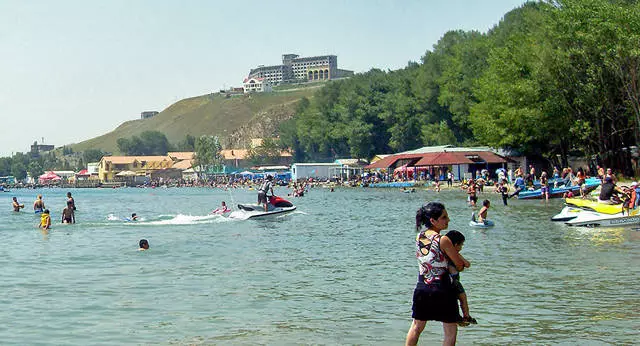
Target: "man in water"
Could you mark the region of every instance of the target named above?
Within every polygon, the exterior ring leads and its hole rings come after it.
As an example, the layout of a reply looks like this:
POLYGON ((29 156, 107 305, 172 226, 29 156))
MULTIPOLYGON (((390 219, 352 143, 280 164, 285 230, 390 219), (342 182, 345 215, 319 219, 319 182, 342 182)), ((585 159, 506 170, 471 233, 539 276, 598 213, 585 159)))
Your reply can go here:
POLYGON ((133 221, 137 221, 138 219, 138 217, 136 213, 132 213, 131 218, 130 220, 133 221))
POLYGON ((20 210, 20 209, 24 208, 24 204, 19 204, 18 200, 17 202, 17 197, 12 197, 13 201, 12 203, 13 209, 15 212, 19 212, 20 210))
POLYGON ((268 204, 267 195, 270 190, 271 192, 272 197, 274 195, 272 182, 273 178, 271 175, 267 175, 260 188, 258 194, 258 204, 263 204, 264 207, 264 211, 267 212, 268 210, 268 204))
POLYGON ((145 239, 141 239, 139 242, 139 251, 144 251, 148 249, 149 249, 149 244, 147 240, 145 239))
POLYGON ((75 214, 73 208, 73 202, 69 201, 67 201, 67 206, 63 209, 62 214, 62 223, 71 224, 71 223, 75 223, 75 214))
POLYGON ((36 201, 35 201, 33 206, 35 214, 36 213, 41 213, 44 211, 45 207, 45 205, 42 199, 42 195, 40 193, 37 197, 36 201))
POLYGON ((71 202, 73 211, 75 211, 77 210, 75 205, 75 201, 73 197, 72 196, 71 192, 67 192, 67 203, 71 202))

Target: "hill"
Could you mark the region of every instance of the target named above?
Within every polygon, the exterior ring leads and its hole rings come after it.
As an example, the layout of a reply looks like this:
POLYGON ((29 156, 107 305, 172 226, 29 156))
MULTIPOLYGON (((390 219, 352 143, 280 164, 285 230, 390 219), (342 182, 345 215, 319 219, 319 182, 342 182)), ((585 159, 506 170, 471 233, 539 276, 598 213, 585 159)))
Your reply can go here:
POLYGON ((148 130, 163 132, 171 143, 176 143, 184 139, 187 134, 197 137, 203 135, 219 135, 225 148, 237 148, 242 147, 253 137, 276 136, 278 124, 282 121, 289 119, 294 115, 296 103, 303 97, 311 98, 319 86, 315 86, 307 88, 297 88, 293 90, 285 90, 271 93, 238 95, 228 98, 219 93, 199 96, 178 101, 152 118, 127 121, 108 133, 79 143, 67 145, 77 152, 92 149, 99 149, 106 152, 118 153, 117 138, 129 138, 148 130))

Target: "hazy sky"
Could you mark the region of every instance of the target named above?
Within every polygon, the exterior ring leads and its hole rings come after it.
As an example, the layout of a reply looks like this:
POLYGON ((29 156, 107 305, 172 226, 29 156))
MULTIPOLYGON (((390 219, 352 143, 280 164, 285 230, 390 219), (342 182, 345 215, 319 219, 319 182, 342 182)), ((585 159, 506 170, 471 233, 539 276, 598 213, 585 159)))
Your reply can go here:
POLYGON ((388 1, 365 0, 285 1, 251 1, 83 0, 32 1, 28 0, 0 0, 0 117, 1 121, 0 156, 7 156, 19 151, 26 152, 34 141, 58 146, 78 142, 109 132, 125 121, 139 118, 141 110, 161 111, 178 100, 217 91, 222 87, 239 86, 252 67, 279 64, 283 53, 293 53, 305 56, 337 54, 339 68, 363 72, 371 68, 396 69, 406 66, 408 61, 418 61, 446 31, 458 29, 486 31, 498 23, 505 13, 523 4, 525 0, 444 0, 388 1))

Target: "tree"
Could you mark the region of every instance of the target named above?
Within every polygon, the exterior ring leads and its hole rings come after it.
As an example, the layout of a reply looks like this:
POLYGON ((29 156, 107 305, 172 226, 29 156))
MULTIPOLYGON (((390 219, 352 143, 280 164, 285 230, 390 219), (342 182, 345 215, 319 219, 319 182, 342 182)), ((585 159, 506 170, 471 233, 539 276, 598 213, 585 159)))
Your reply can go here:
POLYGON ((42 166, 40 165, 38 161, 31 161, 28 166, 27 170, 30 176, 36 179, 41 175, 44 173, 42 166))
POLYGON ((264 138, 260 146, 256 147, 250 149, 248 155, 248 160, 254 165, 267 164, 271 164, 275 162, 280 157, 281 153, 280 147, 277 142, 269 138, 264 138))
POLYGON ((83 152, 83 156, 84 162, 91 163, 100 161, 103 156, 104 156, 104 152, 102 150, 98 149, 88 149, 83 152))
POLYGON ((199 174, 201 176, 212 169, 215 171, 221 171, 224 159, 221 153, 222 148, 218 136, 208 136, 204 135, 196 139, 195 146, 195 150, 194 165, 199 168, 199 174))

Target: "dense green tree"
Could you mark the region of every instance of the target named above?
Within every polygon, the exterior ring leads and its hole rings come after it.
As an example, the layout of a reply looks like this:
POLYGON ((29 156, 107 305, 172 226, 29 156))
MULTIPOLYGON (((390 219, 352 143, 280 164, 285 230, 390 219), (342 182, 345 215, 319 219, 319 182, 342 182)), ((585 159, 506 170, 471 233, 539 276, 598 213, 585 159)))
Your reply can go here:
POLYGON ((273 164, 277 162, 281 155, 281 148, 277 141, 270 138, 263 138, 261 145, 250 149, 248 155, 248 159, 250 163, 254 165, 273 164))
POLYGON ((195 148, 194 166, 199 168, 199 174, 202 175, 212 170, 218 172, 222 170, 223 161, 224 159, 221 153, 222 148, 218 136, 206 136, 204 135, 196 139, 195 148))
POLYGON ((84 151, 82 157, 85 163, 99 162, 105 154, 102 150, 98 149, 89 149, 85 151, 84 151))

